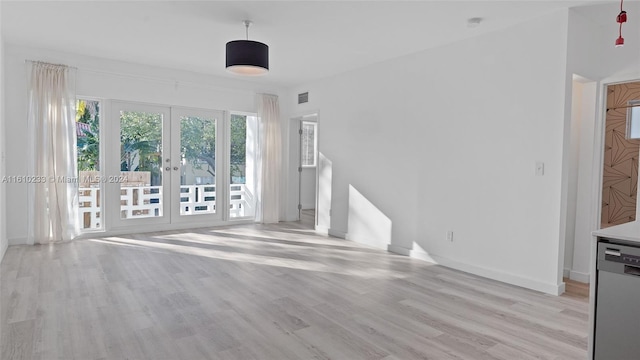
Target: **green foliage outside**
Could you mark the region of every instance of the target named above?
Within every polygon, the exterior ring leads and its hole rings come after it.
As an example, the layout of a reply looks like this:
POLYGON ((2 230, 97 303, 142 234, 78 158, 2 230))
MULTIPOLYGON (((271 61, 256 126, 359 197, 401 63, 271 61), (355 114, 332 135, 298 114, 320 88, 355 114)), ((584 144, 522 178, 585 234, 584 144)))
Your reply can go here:
POLYGON ((246 154, 246 116, 236 115, 231 115, 230 130, 231 147, 230 152, 230 175, 232 180, 231 183, 234 183, 233 178, 245 178, 246 154))
POLYGON ((76 108, 76 121, 82 123, 89 125, 89 130, 83 130, 84 136, 78 136, 77 141, 77 162, 79 171, 95 171, 100 170, 99 155, 99 103, 96 101, 90 101, 78 100, 76 108))
POLYGON ((159 114, 139 112, 126 112, 122 111, 120 115, 120 144, 121 148, 120 155, 120 167, 121 171, 149 171, 151 174, 151 185, 160 185, 160 179, 162 167, 162 116, 159 114))
POLYGON ((181 156, 196 169, 204 169, 214 177, 216 168, 215 164, 216 158, 215 150, 216 142, 216 124, 214 120, 191 117, 183 117, 180 122, 181 130, 181 156))
MULTIPOLYGON (((162 168, 162 117, 158 114, 139 112, 122 112, 120 119, 121 130, 120 135, 121 153, 120 164, 121 171, 151 171, 152 183, 159 184, 162 168)), ((215 121, 196 117, 186 117, 181 119, 181 157, 191 164, 194 169, 204 169, 214 177, 216 173, 216 156, 215 152, 216 140, 216 126, 215 121)), ((83 131, 85 136, 77 136, 78 171, 99 170, 99 102, 80 100, 77 103, 77 112, 76 121, 90 125, 90 131, 83 131)), ((239 115, 231 115, 230 132, 231 146, 230 150, 231 178, 244 177, 246 158, 246 117, 239 115)))

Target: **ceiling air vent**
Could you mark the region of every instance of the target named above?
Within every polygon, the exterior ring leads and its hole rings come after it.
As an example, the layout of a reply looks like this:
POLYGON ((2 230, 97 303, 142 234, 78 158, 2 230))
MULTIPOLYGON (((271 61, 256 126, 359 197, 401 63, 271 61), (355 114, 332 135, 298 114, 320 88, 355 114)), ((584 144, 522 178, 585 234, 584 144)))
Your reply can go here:
POLYGON ((309 93, 307 92, 302 93, 298 94, 298 104, 300 104, 307 103, 309 100, 309 93))

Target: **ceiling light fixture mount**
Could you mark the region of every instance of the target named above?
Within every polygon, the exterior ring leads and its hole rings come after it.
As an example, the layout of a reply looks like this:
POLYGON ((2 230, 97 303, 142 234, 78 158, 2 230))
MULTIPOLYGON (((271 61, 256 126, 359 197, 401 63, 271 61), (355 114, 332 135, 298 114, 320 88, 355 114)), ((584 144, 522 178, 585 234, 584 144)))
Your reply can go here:
POLYGON ((226 45, 226 69, 231 72, 236 74, 254 76, 266 74, 269 70, 269 49, 267 45, 263 43, 249 40, 249 28, 252 23, 250 20, 243 20, 246 30, 246 40, 239 40, 229 41, 226 45))

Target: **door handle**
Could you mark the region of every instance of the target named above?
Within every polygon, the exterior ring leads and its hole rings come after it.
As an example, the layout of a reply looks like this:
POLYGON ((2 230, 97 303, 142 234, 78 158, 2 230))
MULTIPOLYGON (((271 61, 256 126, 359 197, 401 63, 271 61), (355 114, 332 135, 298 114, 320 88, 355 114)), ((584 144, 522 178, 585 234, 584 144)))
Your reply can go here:
POLYGON ((629 275, 640 276, 640 269, 638 268, 633 266, 625 265, 624 268, 624 273, 629 275))
POLYGON ((605 255, 607 255, 619 257, 621 256, 621 254, 620 250, 616 249, 608 248, 606 248, 605 253, 604 251, 605 255))

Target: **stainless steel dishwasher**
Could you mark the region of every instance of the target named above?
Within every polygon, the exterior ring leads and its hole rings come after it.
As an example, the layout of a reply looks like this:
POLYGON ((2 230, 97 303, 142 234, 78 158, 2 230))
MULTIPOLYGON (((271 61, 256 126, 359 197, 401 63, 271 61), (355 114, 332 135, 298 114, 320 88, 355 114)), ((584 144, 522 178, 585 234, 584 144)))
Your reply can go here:
POLYGON ((604 239, 598 243, 595 315, 594 360, 635 360, 640 359, 640 244, 613 241, 604 239))

